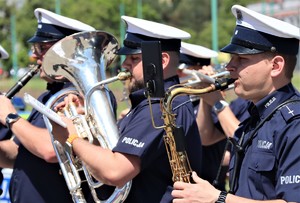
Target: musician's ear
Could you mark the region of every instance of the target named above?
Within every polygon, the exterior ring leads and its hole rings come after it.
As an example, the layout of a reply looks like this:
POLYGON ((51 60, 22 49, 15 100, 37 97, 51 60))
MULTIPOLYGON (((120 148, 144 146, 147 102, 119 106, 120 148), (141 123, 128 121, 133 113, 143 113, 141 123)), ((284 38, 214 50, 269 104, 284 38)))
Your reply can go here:
POLYGON ((169 54, 170 53, 164 52, 162 52, 162 65, 164 70, 167 66, 168 66, 170 62, 170 58, 171 58, 169 54))
POLYGON ((281 74, 284 69, 285 61, 283 57, 279 55, 277 55, 273 57, 271 61, 272 69, 271 74, 274 78, 275 77, 280 74, 281 74))

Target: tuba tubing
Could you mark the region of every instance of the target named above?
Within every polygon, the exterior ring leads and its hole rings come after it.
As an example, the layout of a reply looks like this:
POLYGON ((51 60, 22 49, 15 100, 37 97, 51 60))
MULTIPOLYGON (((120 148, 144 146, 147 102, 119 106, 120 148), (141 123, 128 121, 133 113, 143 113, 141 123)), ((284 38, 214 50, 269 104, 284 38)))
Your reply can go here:
MULTIPOLYGON (((54 149, 59 164, 67 186, 74 202, 79 203, 86 203, 86 201, 83 194, 81 190, 81 179, 79 173, 78 168, 74 163, 70 155, 66 152, 64 148, 60 143, 59 141, 55 140, 51 132, 52 132, 52 126, 48 118, 44 115, 43 118, 45 122, 47 128, 51 136, 51 139, 54 149)), ((45 105, 48 108, 50 108, 66 95, 71 94, 76 94, 78 93, 76 89, 74 87, 70 87, 62 90, 56 93, 49 99, 45 105)))
MULTIPOLYGON (((118 76, 106 79, 106 68, 111 64, 115 57, 115 53, 118 48, 118 42, 114 36, 103 31, 89 31, 74 34, 62 39, 51 47, 45 54, 42 67, 47 76, 58 82, 69 81, 73 84, 75 90, 68 90, 64 89, 52 96, 46 104, 49 109, 55 106, 58 100, 71 92, 84 97, 85 102, 84 106, 85 110, 85 115, 78 115, 74 112, 67 115, 72 120, 78 132, 79 137, 88 138, 89 142, 95 144, 99 145, 104 148, 111 149, 116 145, 119 139, 119 134, 106 85, 117 80, 125 80, 132 76, 128 73, 119 73, 118 76)), ((124 202, 131 188, 131 181, 128 182, 121 188, 116 187, 112 195, 107 200, 99 200, 96 194, 96 189, 103 185, 100 181, 96 181, 83 162, 66 147, 61 145, 54 137, 51 133, 52 129, 51 124, 44 115, 45 122, 50 133, 53 145, 66 182, 74 202, 86 202, 82 193, 81 183, 85 181, 88 183, 90 190, 95 202, 115 203, 124 202), (84 171, 85 180, 83 180, 78 176, 79 171, 84 171)))

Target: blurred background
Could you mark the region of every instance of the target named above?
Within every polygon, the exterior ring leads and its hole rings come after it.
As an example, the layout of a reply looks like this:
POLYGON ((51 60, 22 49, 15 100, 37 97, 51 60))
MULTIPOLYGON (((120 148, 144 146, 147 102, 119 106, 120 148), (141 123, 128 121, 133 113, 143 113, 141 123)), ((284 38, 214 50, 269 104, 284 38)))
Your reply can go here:
MULTIPOLYGON (((18 79, 27 71, 30 64, 35 63, 31 57, 30 46, 26 41, 36 32, 37 21, 34 15, 34 9, 39 7, 47 9, 62 15, 77 19, 90 25, 99 30, 109 32, 118 38, 121 46, 123 40, 122 37, 125 33, 125 26, 120 17, 122 15, 132 16, 163 23, 177 27, 190 33, 192 37, 185 42, 198 44, 212 49, 217 51, 229 42, 235 25, 235 19, 230 10, 233 4, 239 4, 248 7, 261 13, 275 17, 300 27, 300 0, 186 0, 77 0, 0 0, 0 43, 10 54, 9 60, 0 60, 0 91, 4 92, 14 85, 18 79)), ((45 83, 36 77, 27 84, 20 92, 17 96, 23 97, 24 92, 29 92, 32 96, 37 97, 41 92, 45 90, 45 83)), ((111 88, 115 93, 120 102, 118 112, 129 105, 126 97, 126 93, 121 82, 115 84, 111 84, 111 88)), ((120 68, 122 58, 117 56, 115 62, 108 68, 108 75, 115 75, 120 68)), ((214 59, 214 64, 221 64, 229 60, 228 54, 220 54, 218 58, 214 59)), ((300 61, 298 61, 294 79, 295 84, 299 89, 300 85, 299 73, 300 67, 300 61)), ((30 110, 30 107, 26 107, 25 110, 30 110)))
MULTIPOLYGON (((26 42, 36 32, 37 21, 34 15, 34 10, 40 7, 68 17, 74 18, 90 25, 99 30, 109 32, 118 38, 121 46, 125 33, 125 26, 120 17, 122 15, 132 16, 163 23, 177 27, 190 33, 192 37, 185 42, 198 44, 217 51, 229 42, 235 25, 235 19, 231 12, 232 5, 239 4, 247 7, 261 13, 283 20, 300 27, 300 0, 43 0, 0 0, 0 44, 10 53, 10 58, 6 60, 0 60, 0 91, 3 92, 7 91, 27 72, 30 65, 36 62, 31 58, 30 45, 26 42)), ((11 100, 19 110, 19 114, 25 118, 28 117, 31 107, 26 105, 22 99, 25 91, 34 97, 38 97, 45 89, 46 85, 45 81, 36 76, 11 100)), ((124 109, 130 107, 125 86, 122 82, 109 83, 109 88, 115 93, 118 103, 118 114, 124 109)), ((9 203, 8 185, 11 171, 3 172, 5 179, 1 187, 4 191, 0 198, 0 203, 9 203)), ((107 70, 108 77, 116 75, 117 71, 121 69, 120 65, 123 59, 122 57, 116 57, 115 61, 107 70)), ((298 61, 293 80, 295 86, 300 90, 300 61, 298 61)), ((230 56, 220 53, 218 58, 213 59, 213 63, 218 66, 229 61, 230 56)), ((233 91, 230 90, 225 92, 228 100, 234 99, 235 95, 233 91)))

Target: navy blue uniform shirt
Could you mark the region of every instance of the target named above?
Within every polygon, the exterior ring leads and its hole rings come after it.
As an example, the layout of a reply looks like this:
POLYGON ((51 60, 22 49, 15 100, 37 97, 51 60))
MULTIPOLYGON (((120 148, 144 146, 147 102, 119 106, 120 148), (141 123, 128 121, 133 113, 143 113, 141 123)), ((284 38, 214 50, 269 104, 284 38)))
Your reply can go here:
MULTIPOLYGON (((7 133, 9 132, 9 129, 5 126, 1 124, 0 125, 0 141, 9 139, 11 138, 11 134, 7 133)), ((2 169, 4 168, 0 168, 0 186, 2 183, 4 178, 3 176, 2 169)), ((1 195, 3 191, 2 190, 1 188, 0 190, 0 195, 1 195)))
MULTIPOLYGON (((260 200, 283 199, 289 201, 298 202, 300 199, 300 155, 299 151, 300 141, 300 102, 294 102, 286 105, 275 112, 272 117, 265 122, 258 130, 251 142, 246 146, 243 160, 241 166, 236 187, 232 188, 236 195, 256 200, 260 200)), ((234 136, 243 140, 242 143, 246 143, 250 135, 261 120, 268 116, 278 105, 289 99, 300 99, 300 94, 290 83, 267 96, 257 103, 249 108, 250 118, 241 123, 234 136)), ((233 156, 230 163, 230 180, 231 182, 235 156, 232 152, 233 156)))
MULTIPOLYGON (((132 107, 131 111, 119 122, 120 139, 113 151, 123 153, 134 155, 139 157, 141 161, 141 171, 132 181, 132 187, 128 196, 125 202, 132 203, 136 203, 141 202, 145 203, 172 202, 171 194, 173 183, 172 178, 172 174, 163 137, 165 133, 163 129, 155 129, 152 124, 148 101, 144 95, 144 90, 139 90, 130 95, 132 107)), ((172 107, 175 114, 176 112, 176 122, 177 126, 183 126, 187 149, 186 150, 191 164, 191 168, 199 174, 201 169, 201 143, 193 110, 193 108, 188 96, 180 96, 174 99, 172 107)), ((159 99, 152 99, 152 107, 153 115, 156 126, 163 126, 162 113, 160 107, 159 99)), ((173 77, 165 81, 165 89, 180 82, 178 77, 173 77)))
MULTIPOLYGON (((201 178, 206 180, 212 184, 217 188, 221 190, 225 190, 227 171, 229 166, 223 166, 218 177, 218 172, 222 159, 226 145, 227 141, 224 136, 224 139, 218 142, 211 145, 202 147, 202 162, 206 164, 202 164, 202 171, 201 178), (214 183, 215 179, 217 182, 214 183)), ((232 101, 229 106, 233 113, 237 118, 238 120, 242 121, 249 117, 249 114, 247 110, 250 102, 238 97, 238 98, 232 101)), ((219 130, 223 132, 223 130, 216 114, 212 110, 212 116, 214 124, 219 130)), ((196 97, 191 97, 194 98, 193 102, 195 116, 197 116, 199 105, 200 99, 195 100, 196 97)))
MULTIPOLYGON (((65 180, 62 175, 59 174, 60 169, 59 164, 55 163, 48 163, 44 160, 34 155, 30 152, 20 143, 18 155, 15 162, 10 184, 10 194, 11 202, 18 203, 30 203, 37 202, 41 203, 46 202, 54 202, 52 203, 60 202, 62 203, 73 202, 69 193, 65 180)), ((41 102, 45 104, 52 95, 63 88, 63 84, 54 83, 48 86, 49 91, 42 94, 38 99, 41 102)), ((28 119, 31 124, 38 127, 45 128, 45 124, 41 113, 33 109, 28 119)))

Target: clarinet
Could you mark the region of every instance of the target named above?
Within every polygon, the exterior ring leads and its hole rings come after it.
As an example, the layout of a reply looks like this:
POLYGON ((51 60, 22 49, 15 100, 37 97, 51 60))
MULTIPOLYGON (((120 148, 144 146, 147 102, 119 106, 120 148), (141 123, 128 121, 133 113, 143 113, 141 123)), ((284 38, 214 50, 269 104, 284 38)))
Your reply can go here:
POLYGON ((34 75, 38 72, 41 65, 34 65, 34 66, 30 68, 28 72, 23 75, 14 86, 10 89, 9 90, 5 95, 6 97, 10 99, 24 87, 27 83, 28 82, 32 79, 34 75))

